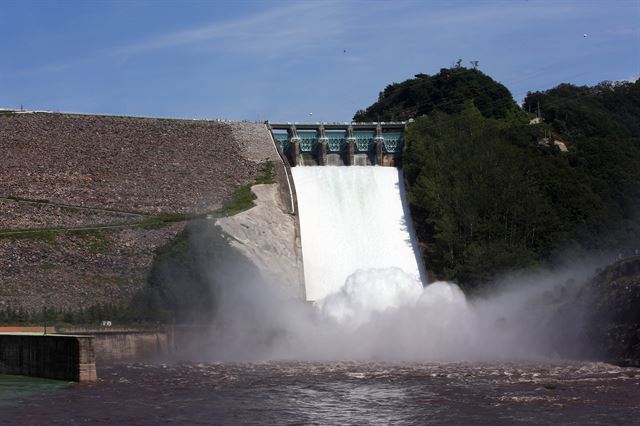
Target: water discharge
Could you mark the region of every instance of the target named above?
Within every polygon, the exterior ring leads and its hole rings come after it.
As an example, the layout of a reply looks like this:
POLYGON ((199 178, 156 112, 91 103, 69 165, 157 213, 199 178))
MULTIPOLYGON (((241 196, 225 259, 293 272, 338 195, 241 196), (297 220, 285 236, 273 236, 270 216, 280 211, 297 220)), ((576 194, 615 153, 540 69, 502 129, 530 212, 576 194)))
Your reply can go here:
POLYGON ((421 261, 418 255, 417 243, 408 217, 401 171, 391 167, 342 167, 326 166, 322 167, 297 167, 292 169, 298 197, 307 300, 317 301, 341 289, 346 283, 349 288, 342 291, 352 292, 354 287, 365 285, 362 280, 373 279, 372 284, 380 295, 377 299, 388 298, 390 303, 395 304, 391 291, 399 286, 412 286, 420 289, 421 261), (398 277, 397 271, 384 276, 390 278, 389 289, 385 286, 383 275, 365 272, 372 269, 378 269, 397 268, 409 276, 409 281, 391 278, 398 277), (359 276, 349 278, 351 274, 366 271, 359 276))
POLYGON ((389 167, 324 167, 295 167, 293 171, 298 197, 307 297, 313 304, 300 303, 271 285, 260 282, 243 283, 237 280, 219 291, 218 310, 211 331, 211 344, 206 352, 200 354, 217 361, 292 360, 321 361, 330 360, 445 361, 535 359, 579 354, 579 312, 564 305, 592 272, 595 264, 506 277, 491 294, 469 300, 457 285, 444 282, 425 283, 423 270, 404 197, 401 170, 389 167))

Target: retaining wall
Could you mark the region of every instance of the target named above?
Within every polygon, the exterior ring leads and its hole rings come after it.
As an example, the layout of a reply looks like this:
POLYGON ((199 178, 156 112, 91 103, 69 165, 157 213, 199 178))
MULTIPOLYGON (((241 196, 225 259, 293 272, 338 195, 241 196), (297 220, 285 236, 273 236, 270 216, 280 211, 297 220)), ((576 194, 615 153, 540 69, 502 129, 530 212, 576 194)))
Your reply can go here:
POLYGON ((0 334, 0 374, 11 374, 83 382, 95 382, 97 378, 95 363, 95 354, 93 344, 93 338, 88 336, 51 335, 29 334, 8 334, 0 334))
POLYGON ((96 355, 96 362, 100 363, 117 361, 149 359, 168 354, 171 349, 167 331, 158 330, 114 329, 115 330, 102 329, 80 328, 61 328, 57 331, 64 333, 72 333, 75 335, 89 335, 93 337, 93 345, 96 355))

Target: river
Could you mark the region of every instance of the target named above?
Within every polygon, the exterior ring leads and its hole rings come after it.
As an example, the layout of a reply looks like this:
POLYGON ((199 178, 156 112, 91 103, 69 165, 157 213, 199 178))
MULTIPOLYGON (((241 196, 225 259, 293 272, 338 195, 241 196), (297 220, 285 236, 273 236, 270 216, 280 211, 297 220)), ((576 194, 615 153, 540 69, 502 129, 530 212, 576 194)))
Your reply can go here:
POLYGON ((96 423, 145 425, 165 423, 186 424, 429 424, 455 423, 460 424, 565 423, 588 424, 631 424, 640 420, 640 369, 623 368, 601 363, 555 362, 480 363, 303 363, 201 364, 127 364, 102 366, 99 370, 100 379, 96 385, 70 385, 54 392, 42 390, 5 400, 1 410, 0 424, 79 424, 96 423))

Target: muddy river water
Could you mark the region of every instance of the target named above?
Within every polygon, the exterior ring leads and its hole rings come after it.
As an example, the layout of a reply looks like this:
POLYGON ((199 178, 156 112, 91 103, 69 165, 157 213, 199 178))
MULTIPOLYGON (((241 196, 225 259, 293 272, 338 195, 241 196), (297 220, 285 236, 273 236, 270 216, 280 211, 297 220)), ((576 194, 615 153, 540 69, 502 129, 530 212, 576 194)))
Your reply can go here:
POLYGON ((14 377, 0 376, 0 424, 84 424, 88 423, 153 424, 165 423, 188 424, 384 424, 500 424, 523 423, 629 424, 640 423, 640 369, 618 367, 601 363, 566 362, 389 364, 381 363, 292 363, 271 362, 247 364, 128 364, 100 366, 98 383, 94 385, 76 385, 44 381, 27 382, 21 387, 14 377))

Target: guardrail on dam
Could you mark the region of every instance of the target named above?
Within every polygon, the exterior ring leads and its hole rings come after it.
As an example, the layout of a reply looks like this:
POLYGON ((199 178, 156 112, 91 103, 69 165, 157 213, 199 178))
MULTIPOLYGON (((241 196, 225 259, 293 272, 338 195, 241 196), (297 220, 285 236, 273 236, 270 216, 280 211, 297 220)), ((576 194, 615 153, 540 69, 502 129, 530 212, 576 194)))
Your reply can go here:
POLYGON ((268 123, 269 128, 283 155, 287 157, 291 166, 304 165, 376 165, 400 167, 404 137, 405 122, 375 123, 268 123))

